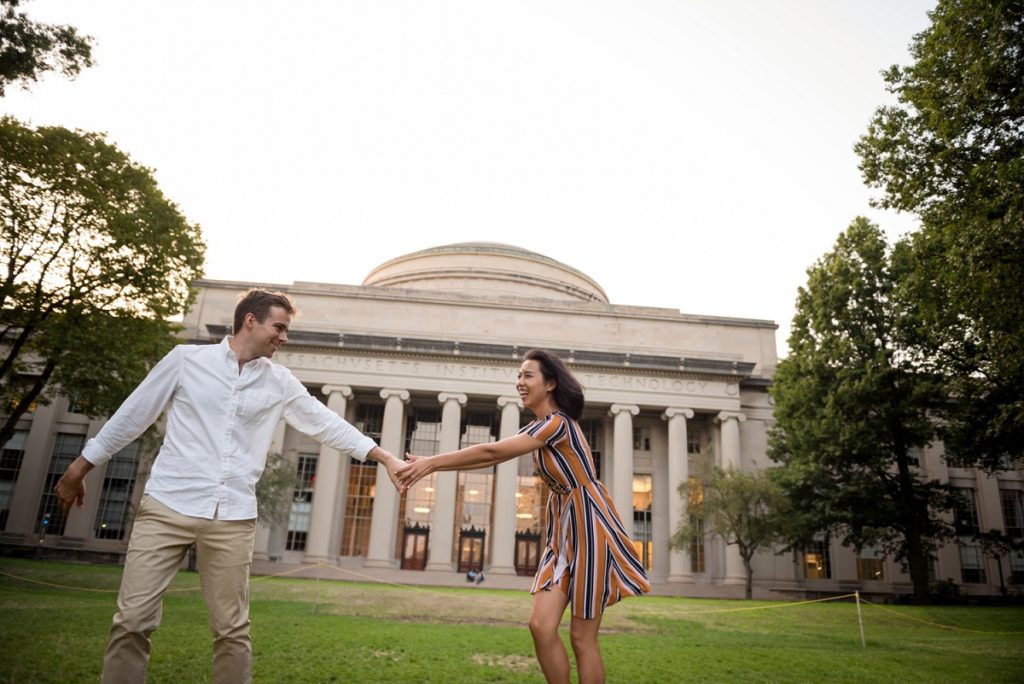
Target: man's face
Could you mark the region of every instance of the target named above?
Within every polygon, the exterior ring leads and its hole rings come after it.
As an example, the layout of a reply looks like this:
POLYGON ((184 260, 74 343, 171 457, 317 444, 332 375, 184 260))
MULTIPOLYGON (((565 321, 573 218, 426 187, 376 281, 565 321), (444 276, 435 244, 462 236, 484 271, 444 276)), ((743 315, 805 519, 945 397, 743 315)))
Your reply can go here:
POLYGON ((246 315, 246 325, 251 327, 251 343, 254 357, 261 357, 271 358, 279 346, 287 342, 287 333, 291 320, 290 314, 280 306, 272 306, 263 322, 256 321, 255 316, 251 313, 246 315))

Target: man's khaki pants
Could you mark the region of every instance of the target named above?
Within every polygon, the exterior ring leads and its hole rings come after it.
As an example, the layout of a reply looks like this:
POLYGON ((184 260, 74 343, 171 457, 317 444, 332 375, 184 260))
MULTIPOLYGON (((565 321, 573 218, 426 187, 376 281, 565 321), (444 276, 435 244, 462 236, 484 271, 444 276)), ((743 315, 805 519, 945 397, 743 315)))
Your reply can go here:
POLYGON ((252 664, 248 609, 248 578, 255 534, 255 520, 227 521, 184 516, 145 494, 141 503, 131 535, 118 600, 118 613, 114 616, 104 662, 102 682, 142 684, 145 680, 150 650, 150 634, 160 625, 163 596, 191 545, 195 542, 202 594, 207 606, 210 627, 213 633, 213 682, 251 682, 252 664))

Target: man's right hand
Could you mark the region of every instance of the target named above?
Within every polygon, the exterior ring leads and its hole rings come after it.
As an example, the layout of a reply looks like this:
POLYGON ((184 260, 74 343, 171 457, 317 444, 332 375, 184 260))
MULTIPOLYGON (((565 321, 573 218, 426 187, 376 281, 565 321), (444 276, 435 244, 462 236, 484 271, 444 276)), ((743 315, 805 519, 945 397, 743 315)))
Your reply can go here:
POLYGON ((57 483, 55 488, 63 514, 67 515, 74 504, 79 508, 83 507, 86 490, 84 480, 85 476, 94 466, 80 455, 75 461, 71 463, 57 483))

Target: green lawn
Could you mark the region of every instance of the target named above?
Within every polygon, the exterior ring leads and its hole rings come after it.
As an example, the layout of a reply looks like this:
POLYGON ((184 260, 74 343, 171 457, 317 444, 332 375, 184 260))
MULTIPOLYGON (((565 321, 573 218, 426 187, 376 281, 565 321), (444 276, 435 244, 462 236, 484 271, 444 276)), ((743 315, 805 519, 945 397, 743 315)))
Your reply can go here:
MULTIPOLYGON (((863 610, 867 649, 861 647, 855 604, 843 602, 801 604, 648 597, 624 601, 608 610, 601 633, 609 682, 921 682, 1024 682, 1024 608, 865 606, 863 610)), ((444 589, 281 578, 253 578, 251 608, 257 682, 542 682, 525 624, 531 603, 528 593, 474 588, 444 589)), ((121 569, 116 567, 0 558, 0 682, 73 682, 97 680, 121 569)), ((210 680, 211 642, 196 574, 181 572, 165 601, 163 626, 154 634, 150 676, 151 682, 201 682, 210 680)))

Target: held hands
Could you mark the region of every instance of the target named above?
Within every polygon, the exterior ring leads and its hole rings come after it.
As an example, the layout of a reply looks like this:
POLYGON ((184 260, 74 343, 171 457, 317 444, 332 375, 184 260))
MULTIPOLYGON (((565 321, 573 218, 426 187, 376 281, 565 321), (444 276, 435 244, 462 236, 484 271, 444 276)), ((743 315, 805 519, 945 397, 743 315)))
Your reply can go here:
POLYGON ((433 469, 430 457, 419 456, 407 453, 406 460, 397 471, 397 481, 401 487, 401 491, 406 491, 422 478, 431 473, 433 469))

